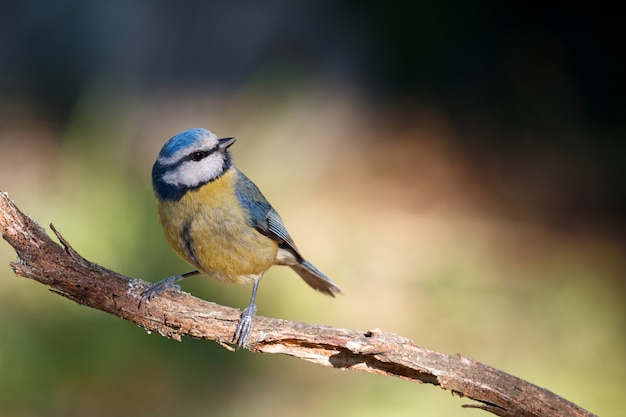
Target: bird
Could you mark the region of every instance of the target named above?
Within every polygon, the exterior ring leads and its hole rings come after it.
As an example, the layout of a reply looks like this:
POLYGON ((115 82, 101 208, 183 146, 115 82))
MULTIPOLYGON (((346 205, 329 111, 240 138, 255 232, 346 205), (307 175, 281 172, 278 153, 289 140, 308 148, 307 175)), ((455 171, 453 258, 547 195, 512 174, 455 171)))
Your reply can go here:
POLYGON ((180 289, 176 282, 193 275, 202 274, 223 282, 232 283, 254 283, 249 303, 242 313, 232 340, 239 347, 243 347, 250 332, 257 309, 255 300, 260 281, 264 273, 273 265, 285 265, 291 267, 311 288, 332 297, 343 292, 331 279, 302 256, 278 213, 267 200, 256 185, 233 164, 229 149, 236 141, 235 137, 220 138, 212 131, 202 128, 193 128, 178 133, 164 144, 152 168, 152 186, 157 202, 158 217, 166 239, 178 255, 195 269, 189 272, 169 277, 150 285, 142 294, 139 305, 170 289, 180 289))

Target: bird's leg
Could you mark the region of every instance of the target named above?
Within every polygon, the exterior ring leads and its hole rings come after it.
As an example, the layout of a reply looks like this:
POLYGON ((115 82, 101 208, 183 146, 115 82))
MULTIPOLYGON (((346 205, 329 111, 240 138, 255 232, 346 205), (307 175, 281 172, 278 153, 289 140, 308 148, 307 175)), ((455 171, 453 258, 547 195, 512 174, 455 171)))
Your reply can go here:
POLYGON ((139 308, 143 302, 147 301, 153 297, 162 293, 169 289, 180 289, 180 286, 175 284, 177 282, 187 277, 199 274, 199 271, 195 270, 195 271, 188 272, 183 274, 172 276, 157 282, 151 285, 144 291, 143 291, 141 299, 139 303, 139 308))
POLYGON ((252 326, 252 322, 257 310, 255 303, 256 295, 261 276, 254 279, 252 294, 249 304, 243 311, 241 315, 235 332, 233 338, 233 342, 237 343, 238 347, 242 347, 244 344, 250 331, 252 326))

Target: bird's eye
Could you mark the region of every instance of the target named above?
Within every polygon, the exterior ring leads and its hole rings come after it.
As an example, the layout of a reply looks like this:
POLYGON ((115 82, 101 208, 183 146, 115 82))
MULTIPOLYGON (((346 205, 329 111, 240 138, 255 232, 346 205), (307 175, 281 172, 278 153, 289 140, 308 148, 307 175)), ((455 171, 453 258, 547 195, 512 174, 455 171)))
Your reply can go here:
POLYGON ((193 152, 190 156, 190 159, 194 161, 199 161, 206 157, 208 154, 207 152, 203 151, 195 151, 197 152, 193 152))

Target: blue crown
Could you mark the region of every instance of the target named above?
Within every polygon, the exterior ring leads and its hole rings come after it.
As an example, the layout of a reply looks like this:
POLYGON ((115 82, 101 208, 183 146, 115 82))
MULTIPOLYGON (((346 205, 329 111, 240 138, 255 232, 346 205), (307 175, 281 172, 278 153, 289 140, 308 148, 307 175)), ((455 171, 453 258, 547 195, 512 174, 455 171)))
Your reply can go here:
POLYGON ((166 142, 166 143, 161 150, 159 156, 167 158, 173 155, 180 150, 188 147, 192 144, 198 141, 201 137, 209 135, 209 131, 203 128, 192 128, 179 133, 166 142))

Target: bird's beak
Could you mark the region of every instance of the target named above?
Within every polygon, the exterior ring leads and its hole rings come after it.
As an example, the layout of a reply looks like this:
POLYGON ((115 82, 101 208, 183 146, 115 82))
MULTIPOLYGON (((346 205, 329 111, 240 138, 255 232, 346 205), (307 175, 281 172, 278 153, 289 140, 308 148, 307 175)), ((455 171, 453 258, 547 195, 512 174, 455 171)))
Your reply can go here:
POLYGON ((223 138, 218 140, 219 145, 218 145, 221 150, 224 150, 231 146, 236 140, 235 136, 230 138, 223 138))

